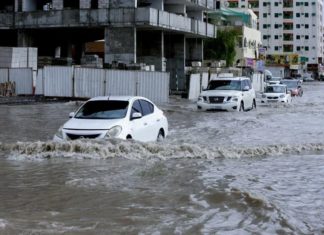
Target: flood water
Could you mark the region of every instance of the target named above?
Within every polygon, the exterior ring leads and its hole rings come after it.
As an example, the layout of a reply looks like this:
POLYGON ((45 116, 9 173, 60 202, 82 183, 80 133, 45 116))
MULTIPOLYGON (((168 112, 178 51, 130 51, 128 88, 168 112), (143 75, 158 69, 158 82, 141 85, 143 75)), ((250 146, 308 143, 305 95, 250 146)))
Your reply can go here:
POLYGON ((169 136, 163 143, 144 143, 117 140, 105 141, 80 141, 57 143, 50 141, 56 131, 68 118, 68 114, 76 109, 81 104, 76 102, 26 105, 0 105, 0 234, 235 234, 324 234, 324 82, 303 83, 304 96, 295 98, 291 105, 270 106, 258 105, 257 109, 247 112, 198 112, 194 103, 178 98, 172 98, 169 104, 161 106, 169 120, 169 136))

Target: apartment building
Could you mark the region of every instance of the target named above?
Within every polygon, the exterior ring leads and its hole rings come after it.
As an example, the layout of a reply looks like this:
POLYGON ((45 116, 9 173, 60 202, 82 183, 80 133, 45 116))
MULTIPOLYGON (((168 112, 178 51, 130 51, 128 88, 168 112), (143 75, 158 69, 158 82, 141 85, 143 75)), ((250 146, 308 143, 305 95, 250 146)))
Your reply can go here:
POLYGON ((257 17, 254 12, 250 9, 240 8, 234 9, 226 8, 222 8, 219 10, 208 14, 209 19, 215 24, 219 30, 226 30, 230 29, 235 30, 238 35, 237 44, 235 48, 236 55, 234 60, 237 67, 252 69, 256 68, 256 62, 258 58, 259 50, 258 50, 262 45, 261 36, 261 32, 257 28, 257 17))
POLYGON ((205 12, 216 8, 216 0, 74 0, 0 0, 0 46, 37 47, 39 57, 58 57, 71 59, 74 63, 79 64, 85 52, 85 43, 103 39, 104 43, 103 61, 107 65, 118 63, 128 65, 143 63, 154 66, 156 71, 170 71, 171 78, 170 87, 174 90, 185 90, 185 66, 193 61, 203 61, 203 39, 216 37, 216 27, 208 23, 205 17, 205 12))
POLYGON ((262 33, 262 43, 266 50, 266 55, 271 59, 267 62, 276 65, 284 65, 286 64, 295 65, 296 63, 308 65, 308 69, 312 69, 316 70, 316 67, 323 62, 323 6, 323 0, 227 0, 226 6, 236 8, 251 8, 259 18, 258 25, 259 29, 262 33), (296 55, 298 58, 296 62, 296 55))

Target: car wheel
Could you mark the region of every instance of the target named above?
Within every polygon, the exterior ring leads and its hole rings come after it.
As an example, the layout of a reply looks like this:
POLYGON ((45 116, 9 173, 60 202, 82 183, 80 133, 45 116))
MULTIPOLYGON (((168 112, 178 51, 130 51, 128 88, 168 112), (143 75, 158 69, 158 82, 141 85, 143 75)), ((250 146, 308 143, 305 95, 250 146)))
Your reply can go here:
POLYGON ((157 142, 162 142, 164 140, 165 136, 164 135, 164 131, 161 129, 160 129, 158 134, 157 137, 157 142))
POLYGON ((244 105, 243 101, 241 101, 239 109, 240 113, 242 111, 246 111, 244 109, 244 105))
POLYGON ((303 91, 301 91, 299 95, 301 98, 303 95, 303 91))

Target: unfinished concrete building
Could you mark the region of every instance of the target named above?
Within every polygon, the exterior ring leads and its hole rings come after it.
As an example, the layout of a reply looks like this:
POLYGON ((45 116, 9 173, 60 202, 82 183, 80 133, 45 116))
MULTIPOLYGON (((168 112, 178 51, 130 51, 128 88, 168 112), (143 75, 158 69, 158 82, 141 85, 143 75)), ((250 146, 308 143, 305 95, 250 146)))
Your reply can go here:
POLYGON ((169 71, 171 76, 170 89, 175 90, 185 90, 185 66, 190 65, 192 61, 203 61, 203 39, 215 37, 216 30, 214 25, 207 23, 204 12, 216 9, 216 0, 13 0, 0 0, 0 46, 37 47, 39 57, 50 57, 71 58, 77 65, 85 53, 85 43, 103 39, 104 43, 103 59, 105 64, 121 63, 128 65, 143 63, 154 66, 156 71, 169 71))

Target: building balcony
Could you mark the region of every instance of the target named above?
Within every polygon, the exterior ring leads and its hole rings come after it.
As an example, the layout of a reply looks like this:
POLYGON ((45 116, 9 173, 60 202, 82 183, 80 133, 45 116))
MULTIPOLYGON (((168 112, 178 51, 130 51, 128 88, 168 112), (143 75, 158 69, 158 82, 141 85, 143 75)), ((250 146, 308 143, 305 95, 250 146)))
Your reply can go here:
MULTIPOLYGON (((202 21, 196 20, 176 14, 158 10, 153 8, 119 8, 113 9, 109 9, 98 9, 94 10, 88 9, 55 11, 55 10, 48 11, 20 12, 15 14, 15 23, 8 18, 0 23, 0 28, 7 27, 7 28, 24 29, 50 28, 89 27, 132 27, 152 29, 159 29, 167 31, 171 31, 180 32, 193 37, 216 37, 216 26, 202 21)), ((5 16, 0 15, 0 19, 5 19, 5 16)))
POLYGON ((8 29, 13 27, 14 25, 14 17, 12 13, 0 13, 0 29, 8 29))

